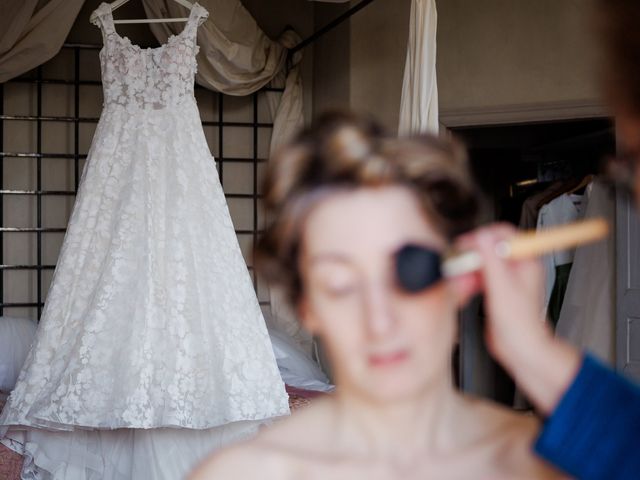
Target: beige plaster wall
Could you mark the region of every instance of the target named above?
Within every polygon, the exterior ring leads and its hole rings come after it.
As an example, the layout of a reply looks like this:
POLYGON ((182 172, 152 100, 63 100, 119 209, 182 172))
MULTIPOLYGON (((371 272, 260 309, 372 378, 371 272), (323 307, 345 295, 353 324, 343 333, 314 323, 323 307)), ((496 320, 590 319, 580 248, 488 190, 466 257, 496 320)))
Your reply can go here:
MULTIPOLYGON (((438 17, 437 64, 441 113, 445 116, 450 112, 518 110, 525 111, 521 119, 543 120, 547 106, 600 105, 595 72, 597 50, 590 26, 590 0, 437 0, 438 17)), ((410 0, 377 0, 353 17, 347 27, 331 41, 349 51, 348 65, 338 64, 331 55, 317 55, 315 63, 315 110, 337 103, 345 107, 374 113, 388 128, 395 129, 397 125, 409 24, 410 0), (348 100, 339 96, 330 97, 336 78, 348 80, 348 100)), ((579 115, 588 115, 597 110, 590 109, 584 112, 576 110, 579 115)))
POLYGON ((555 102, 590 101, 597 99, 598 93, 594 69, 596 56, 594 39, 590 27, 590 0, 476 0, 438 0, 438 50, 437 63, 441 110, 555 102))

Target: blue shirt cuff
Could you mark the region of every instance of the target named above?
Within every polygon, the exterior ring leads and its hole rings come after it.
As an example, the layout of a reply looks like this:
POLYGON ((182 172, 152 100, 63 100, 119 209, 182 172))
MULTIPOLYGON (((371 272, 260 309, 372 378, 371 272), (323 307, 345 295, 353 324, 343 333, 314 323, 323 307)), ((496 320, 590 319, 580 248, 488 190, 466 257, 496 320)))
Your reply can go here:
POLYGON ((640 479, 640 455, 637 450, 640 446, 640 389, 591 356, 586 355, 578 374, 553 413, 545 422, 541 433, 534 446, 535 453, 570 474, 581 479, 640 479))

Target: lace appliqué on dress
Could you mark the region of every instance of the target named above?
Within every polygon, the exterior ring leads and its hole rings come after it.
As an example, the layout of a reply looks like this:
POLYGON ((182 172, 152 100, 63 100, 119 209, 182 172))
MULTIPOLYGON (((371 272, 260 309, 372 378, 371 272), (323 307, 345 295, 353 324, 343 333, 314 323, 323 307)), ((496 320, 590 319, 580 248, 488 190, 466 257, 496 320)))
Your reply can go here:
POLYGON ((197 50, 196 33, 198 22, 208 14, 196 3, 183 31, 158 48, 142 49, 115 32, 109 5, 102 3, 97 12, 105 43, 100 55, 103 74, 104 107, 87 160, 76 201, 33 348, 0 419, 0 425, 21 425, 71 431, 77 426, 100 428, 153 428, 167 426, 203 429, 242 420, 258 420, 289 414, 287 396, 279 374, 259 304, 236 237, 222 188, 205 138, 193 92, 197 50))

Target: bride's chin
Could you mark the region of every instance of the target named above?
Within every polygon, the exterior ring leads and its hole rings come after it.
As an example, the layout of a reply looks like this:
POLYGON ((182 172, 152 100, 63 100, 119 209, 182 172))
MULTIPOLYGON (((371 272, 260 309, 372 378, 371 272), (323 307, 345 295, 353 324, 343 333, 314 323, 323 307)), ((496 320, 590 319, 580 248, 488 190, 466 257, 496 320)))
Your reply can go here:
POLYGON ((394 375, 377 375, 361 385, 361 389, 370 400, 376 403, 392 403, 417 399, 424 396, 424 394, 430 390, 429 384, 433 383, 421 378, 417 375, 405 372, 394 375))

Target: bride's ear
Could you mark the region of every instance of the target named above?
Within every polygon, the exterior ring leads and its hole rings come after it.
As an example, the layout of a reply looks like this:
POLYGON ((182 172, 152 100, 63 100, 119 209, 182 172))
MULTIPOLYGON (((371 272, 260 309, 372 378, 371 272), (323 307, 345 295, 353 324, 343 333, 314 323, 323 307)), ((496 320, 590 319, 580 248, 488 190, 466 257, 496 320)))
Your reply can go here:
POLYGON ((482 288, 482 279, 480 274, 476 272, 454 277, 446 280, 454 294, 456 305, 460 308, 464 307, 475 295, 481 292, 482 288))

